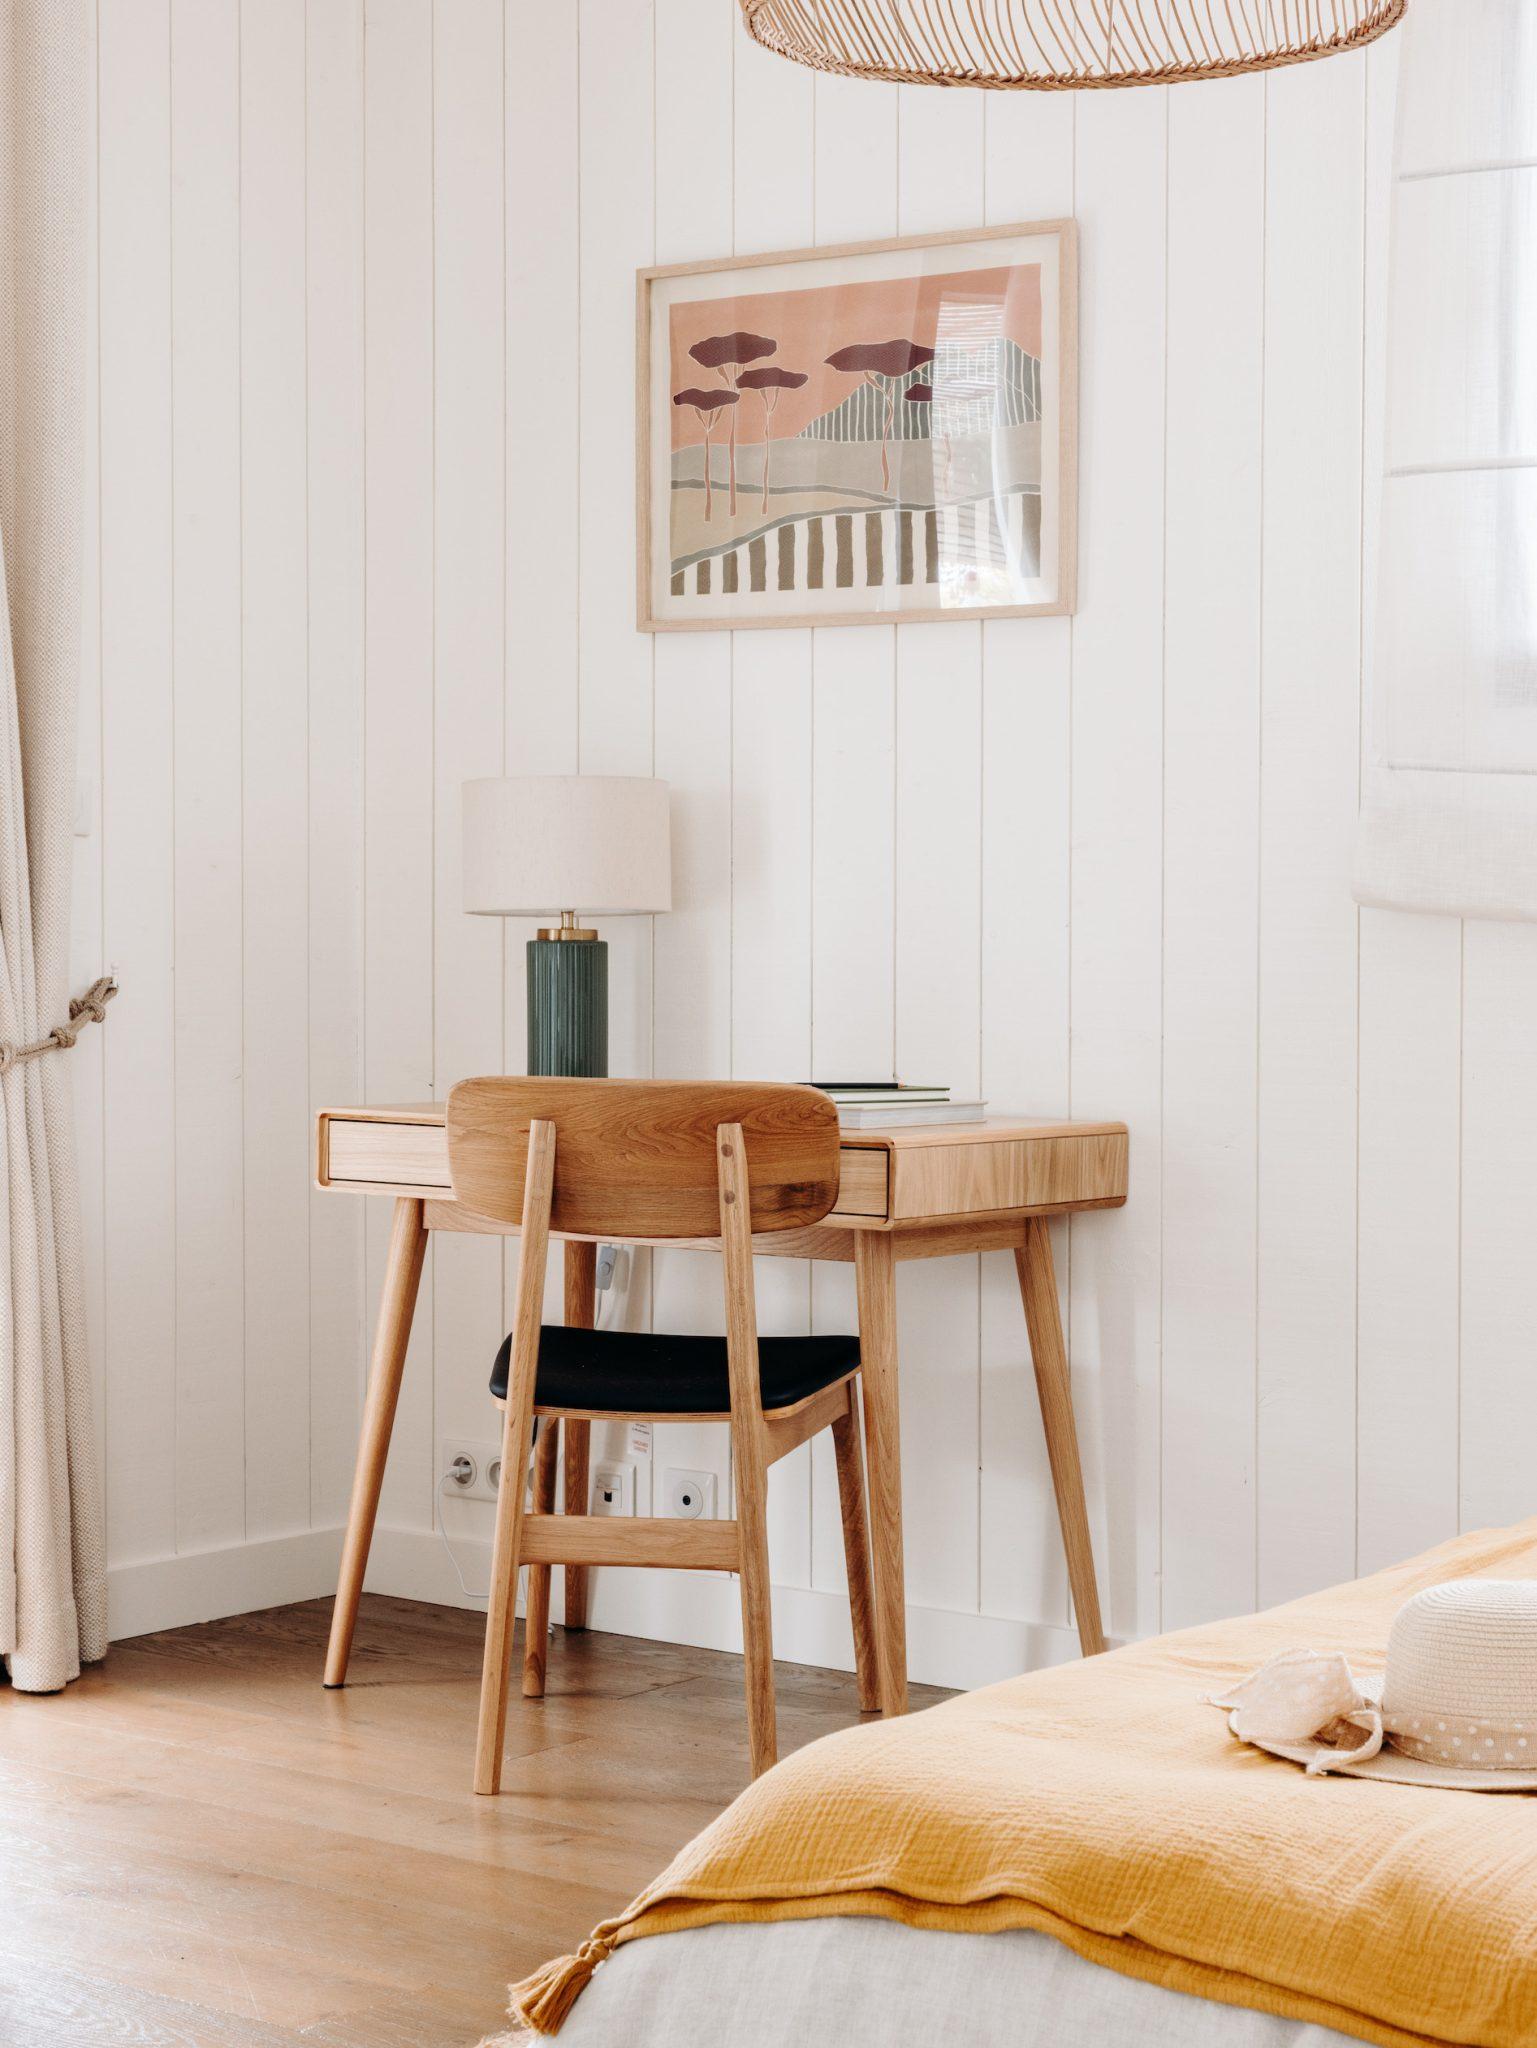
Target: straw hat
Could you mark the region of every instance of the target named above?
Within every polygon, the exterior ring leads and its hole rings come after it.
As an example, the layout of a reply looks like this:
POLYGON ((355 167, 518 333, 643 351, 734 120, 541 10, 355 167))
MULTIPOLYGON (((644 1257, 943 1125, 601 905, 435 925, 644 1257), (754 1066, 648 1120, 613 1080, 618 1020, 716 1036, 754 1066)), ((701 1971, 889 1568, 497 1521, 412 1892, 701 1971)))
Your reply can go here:
POLYGON ((1537 1582, 1533 1581, 1461 1580, 1435 1585, 1415 1595, 1393 1619, 1384 1674, 1356 1678, 1342 1654, 1284 1651, 1213 1704, 1231 1709, 1229 1727, 1241 1740, 1306 1767, 1310 1776, 1339 1773, 1403 1783, 1482 1791, 1537 1791, 1537 1582))

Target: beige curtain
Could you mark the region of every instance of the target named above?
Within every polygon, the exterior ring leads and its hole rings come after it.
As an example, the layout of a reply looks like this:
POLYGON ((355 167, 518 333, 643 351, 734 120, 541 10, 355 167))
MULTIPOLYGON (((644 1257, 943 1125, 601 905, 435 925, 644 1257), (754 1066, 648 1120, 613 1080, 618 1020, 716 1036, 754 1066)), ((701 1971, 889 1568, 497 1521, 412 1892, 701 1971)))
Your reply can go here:
POLYGON ((69 1051, 62 1047, 19 1061, 7 1050, 43 1039, 68 1017, 70 907, 81 601, 88 75, 85 0, 0 0, 0 544, 4 566, 0 647, 0 1044, 5 1141, 0 1157, 0 1212, 8 1217, 8 1258, 0 1267, 0 1642, 14 1686, 29 1691, 57 1690, 106 1650, 105 1560, 85 1329, 69 1051))

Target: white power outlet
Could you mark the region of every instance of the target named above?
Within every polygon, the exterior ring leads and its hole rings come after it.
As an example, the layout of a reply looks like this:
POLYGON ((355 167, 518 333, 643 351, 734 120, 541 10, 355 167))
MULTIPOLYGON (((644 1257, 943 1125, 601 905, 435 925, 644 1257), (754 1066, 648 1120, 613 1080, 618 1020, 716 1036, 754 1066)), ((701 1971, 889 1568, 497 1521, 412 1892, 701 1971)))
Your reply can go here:
POLYGON ((635 1468, 633 1464, 624 1462, 596 1465, 592 1477, 590 1513, 595 1516, 633 1516, 635 1511, 635 1468))
POLYGON ((461 1498, 493 1502, 497 1499, 501 1454, 501 1442, 446 1439, 439 1442, 437 1470, 443 1498, 461 1498), (462 1478, 455 1468, 458 1460, 468 1461, 468 1474, 462 1478))
POLYGON ((684 1519, 715 1519, 717 1491, 716 1475, 706 1471, 669 1467, 663 1474, 663 1498, 667 1516, 684 1519))

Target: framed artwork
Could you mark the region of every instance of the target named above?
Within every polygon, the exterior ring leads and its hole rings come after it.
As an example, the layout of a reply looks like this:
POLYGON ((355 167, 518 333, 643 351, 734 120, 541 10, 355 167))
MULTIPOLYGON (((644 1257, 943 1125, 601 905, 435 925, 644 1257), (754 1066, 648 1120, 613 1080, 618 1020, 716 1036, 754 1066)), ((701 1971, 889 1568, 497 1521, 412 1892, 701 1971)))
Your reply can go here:
POLYGON ((638 624, 643 631, 795 626, 1070 613, 1075 597, 1076 255, 1074 223, 1057 221, 643 270, 638 277, 638 624))

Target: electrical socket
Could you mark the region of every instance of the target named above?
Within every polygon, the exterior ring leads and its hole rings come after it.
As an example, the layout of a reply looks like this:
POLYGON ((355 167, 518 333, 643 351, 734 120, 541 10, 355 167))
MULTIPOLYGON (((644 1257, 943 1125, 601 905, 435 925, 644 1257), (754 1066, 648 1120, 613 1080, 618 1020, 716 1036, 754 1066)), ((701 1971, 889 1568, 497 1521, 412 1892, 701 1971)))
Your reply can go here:
POLYGON ((633 1516, 635 1511, 635 1467, 630 1462, 599 1464, 593 1470, 590 1511, 593 1516, 633 1516))
POLYGON ((716 1518, 717 1481, 715 1473, 683 1468, 667 1468, 663 1475, 663 1498, 667 1516, 684 1519, 716 1518))
POLYGON ((439 1442, 437 1472, 443 1497, 495 1502, 500 1471, 501 1442, 444 1439, 439 1442), (459 1484, 450 1478, 454 1464, 461 1457, 468 1459, 472 1469, 468 1483, 459 1484))

